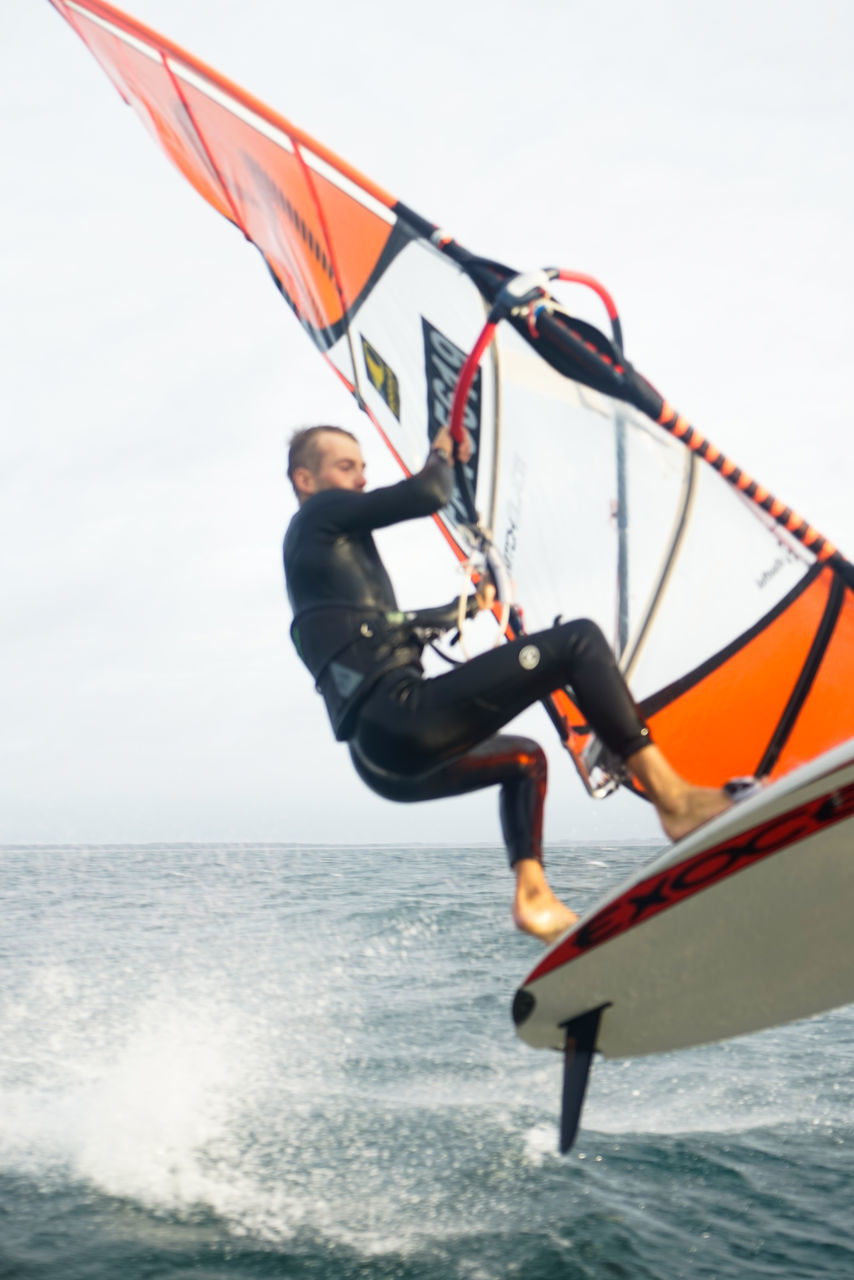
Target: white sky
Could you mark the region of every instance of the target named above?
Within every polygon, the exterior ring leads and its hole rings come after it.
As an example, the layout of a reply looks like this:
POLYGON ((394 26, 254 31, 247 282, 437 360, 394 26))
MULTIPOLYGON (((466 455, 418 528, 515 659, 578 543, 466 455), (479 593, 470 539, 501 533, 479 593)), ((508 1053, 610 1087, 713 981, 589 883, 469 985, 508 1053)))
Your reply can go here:
MULTIPOLYGON (((75 35, 45 1, 4 0, 0 22, 2 369, 0 723, 0 842, 258 840, 367 843, 499 840, 495 794, 415 808, 390 806, 361 788, 289 643, 280 558, 281 535, 294 506, 282 478, 285 440, 298 424, 336 418, 361 432, 375 480, 393 478, 361 418, 278 297, 258 256, 171 168, 75 35)), ((428 8, 376 0, 309 7, 271 0, 130 0, 132 12, 266 101, 469 247, 524 269, 553 262, 598 274, 619 300, 630 359, 711 439, 853 555, 854 531, 849 456, 854 100, 854 8, 845 0, 793 4, 759 0, 697 5, 671 0, 594 5, 578 0, 441 0, 428 8)), ((555 747, 547 824, 550 841, 655 834, 649 810, 629 797, 593 804, 555 747)), ((554 733, 537 710, 525 722, 550 747, 554 733)), ((398 576, 401 597, 414 604, 413 584, 398 576)))

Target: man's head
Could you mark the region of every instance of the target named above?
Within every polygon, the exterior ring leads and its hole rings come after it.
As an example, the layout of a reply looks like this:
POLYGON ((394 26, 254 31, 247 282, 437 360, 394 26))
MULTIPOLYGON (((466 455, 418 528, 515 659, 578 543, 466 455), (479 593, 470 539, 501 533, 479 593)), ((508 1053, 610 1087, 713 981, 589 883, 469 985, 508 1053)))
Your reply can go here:
POLYGON ((364 490, 366 484, 364 459, 356 436, 340 427, 321 425, 299 430, 291 439, 288 460, 288 475, 300 504, 315 493, 330 489, 364 490))

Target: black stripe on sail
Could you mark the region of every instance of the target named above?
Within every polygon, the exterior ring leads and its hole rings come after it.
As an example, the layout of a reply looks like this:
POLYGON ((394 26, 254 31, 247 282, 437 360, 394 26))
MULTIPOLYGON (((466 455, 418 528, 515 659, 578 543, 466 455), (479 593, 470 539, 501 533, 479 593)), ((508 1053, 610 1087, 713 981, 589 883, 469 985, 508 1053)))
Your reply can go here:
POLYGON ((792 590, 780 600, 778 604, 752 626, 724 648, 678 680, 646 698, 640 704, 641 713, 648 719, 689 691, 743 648, 770 625, 793 604, 796 599, 811 585, 823 570, 823 565, 814 564, 792 590))
POLYGON ((834 574, 828 600, 820 623, 800 673, 785 708, 766 748, 755 770, 757 777, 766 774, 774 767, 784 746, 792 731, 814 682, 832 636, 843 604, 846 588, 840 577, 834 574))

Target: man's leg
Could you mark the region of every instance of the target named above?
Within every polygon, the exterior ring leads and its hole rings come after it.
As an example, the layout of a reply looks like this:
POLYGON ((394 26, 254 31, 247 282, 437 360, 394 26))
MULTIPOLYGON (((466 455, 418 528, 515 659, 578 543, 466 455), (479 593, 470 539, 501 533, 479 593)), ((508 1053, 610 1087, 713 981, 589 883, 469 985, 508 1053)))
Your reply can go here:
POLYGON ((677 840, 733 803, 723 789, 693 786, 679 776, 652 742, 601 629, 590 620, 578 619, 497 647, 439 676, 412 683, 405 700, 397 701, 392 697, 369 702, 360 720, 359 735, 372 758, 396 760, 405 771, 423 771, 438 759, 470 750, 474 744, 499 730, 523 710, 557 688, 570 684, 578 707, 599 738, 630 769, 657 810, 664 832, 677 840))
POLYGON ((651 742, 624 759, 626 766, 643 787, 655 807, 662 826, 668 837, 675 841, 688 834, 700 825, 730 807, 732 799, 724 789, 701 787, 688 783, 674 770, 658 747, 651 742))
POLYGON ((548 945, 577 921, 578 915, 556 897, 546 879, 542 850, 543 817, 547 780, 547 758, 539 745, 505 735, 490 739, 483 746, 490 750, 490 744, 512 743, 518 774, 508 770, 501 788, 500 813, 503 836, 516 882, 511 914, 516 927, 548 945))
POLYGON ((579 918, 552 891, 544 873, 542 847, 543 813, 547 781, 547 758, 536 742, 518 735, 494 735, 464 754, 420 774, 404 775, 379 767, 364 754, 358 742, 351 744, 351 756, 362 781, 385 798, 405 803, 458 796, 495 785, 501 786, 499 803, 502 832, 516 883, 511 913, 516 927, 549 944, 579 918))
POLYGON ((557 898, 547 881, 542 862, 531 857, 518 861, 512 866, 517 880, 511 913, 517 928, 532 935, 548 946, 579 920, 577 914, 557 898))

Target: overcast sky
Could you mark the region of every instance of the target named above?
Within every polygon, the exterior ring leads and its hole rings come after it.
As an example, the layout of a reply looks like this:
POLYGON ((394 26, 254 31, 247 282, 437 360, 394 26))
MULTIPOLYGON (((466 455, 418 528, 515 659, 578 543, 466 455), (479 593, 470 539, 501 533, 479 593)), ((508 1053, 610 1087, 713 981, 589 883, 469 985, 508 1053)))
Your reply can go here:
MULTIPOLYGON (((330 418, 360 430, 374 482, 395 478, 362 420, 274 290, 259 257, 172 169, 73 32, 45 1, 5 0, 0 20, 2 375, 0 720, 0 842, 212 841, 359 842, 499 841, 495 794, 415 808, 390 806, 361 788, 289 643, 279 545, 294 504, 283 479, 285 441, 297 425, 330 418)), ((598 274, 620 302, 629 357, 708 437, 854 555, 850 465, 854 194, 852 175, 854 10, 847 1, 686 4, 681 0, 595 4, 573 0, 443 0, 427 8, 377 0, 300 7, 280 0, 129 0, 131 12, 250 90, 471 248, 523 268, 555 263, 598 274)), ((550 841, 654 835, 650 812, 631 797, 592 803, 556 747, 546 827, 550 841)), ((396 579, 406 603, 414 603, 411 561, 401 556, 396 579)), ((537 710, 524 723, 551 747, 553 730, 537 710)))

